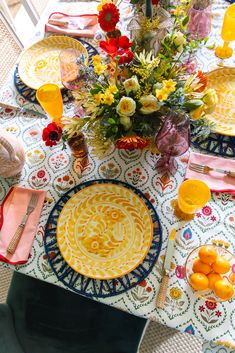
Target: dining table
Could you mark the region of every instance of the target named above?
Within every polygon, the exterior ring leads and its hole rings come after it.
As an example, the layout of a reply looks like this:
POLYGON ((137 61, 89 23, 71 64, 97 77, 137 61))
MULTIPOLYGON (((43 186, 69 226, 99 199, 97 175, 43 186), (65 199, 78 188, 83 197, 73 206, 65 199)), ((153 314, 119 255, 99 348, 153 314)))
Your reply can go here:
MULTIPOLYGON (((88 157, 74 158, 69 147, 62 149, 62 142, 52 147, 45 146, 41 136, 43 130, 50 120, 35 99, 35 93, 20 81, 16 64, 0 92, 0 102, 13 106, 0 109, 0 127, 21 140, 24 146, 26 161, 21 174, 15 177, 5 178, 0 177, 0 203, 4 200, 11 187, 17 185, 37 190, 46 190, 46 197, 30 255, 28 260, 25 264, 12 265, 1 262, 1 266, 9 267, 24 274, 75 292, 132 314, 196 336, 206 341, 211 341, 226 346, 229 352, 235 349, 235 300, 213 303, 204 300, 196 295, 188 284, 185 277, 185 264, 188 254, 195 248, 204 244, 214 244, 235 253, 235 193, 212 192, 210 201, 198 212, 192 220, 180 220, 175 216, 171 204, 172 200, 177 199, 178 188, 184 179, 190 153, 194 151, 209 154, 216 154, 231 159, 235 159, 235 137, 224 136, 224 141, 219 135, 208 144, 193 139, 190 149, 183 155, 175 159, 177 170, 174 176, 167 172, 161 173, 156 168, 157 155, 149 150, 118 150, 113 147, 105 157, 99 158, 90 151, 88 157), (51 243, 48 237, 48 219, 55 220, 61 209, 60 201, 65 202, 63 195, 71 195, 81 189, 81 185, 93 185, 94 181, 102 183, 107 181, 119 184, 130 185, 148 200, 155 213, 154 220, 157 225, 155 240, 145 261, 136 271, 119 279, 102 282, 79 276, 68 267, 59 252, 56 242, 51 243), (175 250, 171 263, 171 269, 165 306, 161 308, 156 307, 156 299, 163 273, 163 264, 169 234, 174 227, 176 231, 175 250), (223 147, 230 142, 228 148, 223 147)), ((215 0, 212 5, 213 22, 208 42, 198 48, 195 58, 202 72, 208 72, 216 68, 226 66, 235 67, 235 57, 222 61, 215 56, 213 49, 216 44, 221 42, 220 33, 224 12, 229 3, 223 0, 215 0)), ((63 1, 50 1, 29 43, 35 42, 45 37, 44 26, 49 14, 55 11, 78 13, 96 9, 97 2, 63 1)), ((126 23, 133 13, 129 1, 124 1, 119 4, 124 31, 128 29, 126 23)), ((66 93, 64 97, 64 114, 73 114, 73 102, 66 93)), ((88 39, 88 45, 94 53, 98 46, 98 39, 88 39)), ((87 38, 80 38, 86 42, 87 38)))

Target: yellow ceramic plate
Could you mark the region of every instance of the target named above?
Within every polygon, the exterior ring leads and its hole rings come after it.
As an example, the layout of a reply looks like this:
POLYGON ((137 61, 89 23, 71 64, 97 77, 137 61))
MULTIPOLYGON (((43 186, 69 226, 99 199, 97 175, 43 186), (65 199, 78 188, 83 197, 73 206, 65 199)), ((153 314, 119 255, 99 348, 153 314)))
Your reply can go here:
POLYGON ((218 97, 218 103, 215 110, 212 114, 208 115, 208 120, 216 124, 215 132, 224 135, 235 136, 235 68, 221 68, 212 71, 207 74, 209 83, 208 88, 213 88, 216 90, 218 97))
POLYGON ((52 83, 57 84, 60 88, 64 88, 61 82, 60 73, 59 57, 60 51, 68 48, 72 48, 80 50, 84 54, 88 61, 88 54, 86 49, 79 41, 69 37, 65 36, 49 36, 38 42, 34 44, 23 52, 21 56, 18 68, 20 77, 23 82, 28 86, 36 90, 42 85, 46 83, 52 83))
POLYGON ((62 255, 67 263, 76 271, 88 277, 98 279, 110 279, 119 277, 128 273, 137 267, 143 260, 147 254, 152 243, 153 231, 153 225, 150 213, 147 207, 142 199, 132 191, 125 187, 114 184, 96 184, 87 187, 75 194, 64 206, 60 214, 57 225, 57 240, 62 255))

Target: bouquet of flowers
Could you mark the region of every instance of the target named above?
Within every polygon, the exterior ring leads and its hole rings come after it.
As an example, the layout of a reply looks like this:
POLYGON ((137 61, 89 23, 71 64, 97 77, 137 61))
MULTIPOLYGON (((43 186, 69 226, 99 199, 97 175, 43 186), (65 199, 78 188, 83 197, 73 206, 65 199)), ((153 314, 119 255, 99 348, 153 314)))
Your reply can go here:
MULTIPOLYGON (((120 149, 150 148, 154 142, 154 138, 168 112, 172 110, 187 114, 193 123, 197 125, 198 134, 211 131, 205 116, 214 110, 217 100, 216 92, 212 89, 207 89, 207 76, 199 70, 191 75, 187 75, 188 63, 185 59, 187 53, 191 53, 194 48, 198 45, 198 41, 192 40, 186 30, 188 18, 184 7, 173 8, 171 17, 172 25, 162 40, 158 54, 139 46, 137 41, 132 41, 126 36, 121 34, 116 27, 120 17, 118 9, 114 3, 109 0, 103 0, 99 6, 99 14, 98 18, 101 28, 107 32, 107 39, 100 42, 101 55, 93 56, 91 66, 81 65, 80 74, 80 79, 84 81, 83 89, 73 93, 79 108, 79 116, 63 121, 63 134, 65 141, 84 130, 89 145, 93 148, 93 152, 100 156, 106 153, 113 144, 120 149)), ((149 16, 142 25, 146 27, 146 31, 152 28, 160 19, 153 19, 149 16)))

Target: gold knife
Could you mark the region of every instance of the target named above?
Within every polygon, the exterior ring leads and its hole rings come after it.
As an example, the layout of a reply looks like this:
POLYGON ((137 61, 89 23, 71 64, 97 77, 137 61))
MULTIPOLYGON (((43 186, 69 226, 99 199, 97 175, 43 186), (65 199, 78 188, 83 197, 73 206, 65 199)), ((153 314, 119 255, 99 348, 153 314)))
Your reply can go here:
POLYGON ((174 251, 174 244, 175 240, 176 230, 177 229, 173 228, 170 233, 167 246, 163 268, 164 268, 164 273, 160 286, 158 293, 156 304, 158 308, 163 308, 165 304, 166 295, 169 279, 169 275, 171 268, 171 262, 174 251))

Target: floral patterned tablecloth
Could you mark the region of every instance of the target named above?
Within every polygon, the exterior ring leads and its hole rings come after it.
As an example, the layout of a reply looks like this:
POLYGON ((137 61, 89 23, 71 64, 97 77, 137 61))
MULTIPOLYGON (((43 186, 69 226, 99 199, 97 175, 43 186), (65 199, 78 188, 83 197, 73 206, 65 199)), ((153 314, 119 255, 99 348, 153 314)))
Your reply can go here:
MULTIPOLYGON (((195 219, 189 222, 176 220, 170 204, 172 199, 176 198, 178 187, 184 178, 189 152, 177 159, 178 168, 175 176, 159 174, 155 168, 156 156, 149 152, 114 150, 101 161, 90 153, 89 160, 76 160, 72 158, 69 149, 63 151, 60 144, 50 149, 41 142, 41 134, 43 127, 47 125, 48 119, 25 112, 17 112, 11 109, 5 109, 0 112, 0 126, 19 138, 24 144, 26 156, 26 163, 20 178, 0 179, 0 201, 2 201, 11 186, 18 184, 36 189, 47 189, 47 196, 30 257, 26 265, 15 266, 16 270, 39 279, 62 286, 50 268, 44 248, 43 241, 44 228, 49 214, 53 206, 60 196, 78 183, 97 178, 113 178, 127 182, 141 190, 149 199, 157 210, 163 230, 163 245, 159 259, 150 275, 140 284, 125 293, 111 298, 99 299, 100 301, 133 314, 156 321, 184 332, 194 334, 206 340, 218 341, 235 347, 235 301, 215 304, 206 302, 195 296, 187 284, 184 277, 184 264, 189 251, 200 244, 213 243, 228 248, 231 252, 235 252, 235 196, 228 194, 213 193, 210 202, 197 213, 195 219), (175 246, 175 253, 172 260, 172 268, 165 309, 156 309, 156 296, 162 276, 162 266, 167 243, 168 234, 174 226, 177 230, 177 234, 175 246)), ((15 90, 12 81, 11 77, 0 94, 0 101, 26 104, 15 90)), ((202 64, 207 69, 217 63, 213 53, 208 56, 209 49, 202 48, 198 51, 203 59, 202 64)), ((220 10, 225 8, 225 3, 221 1, 214 6, 214 16, 220 15, 220 10)), ((218 41, 215 35, 210 41, 218 41)))

